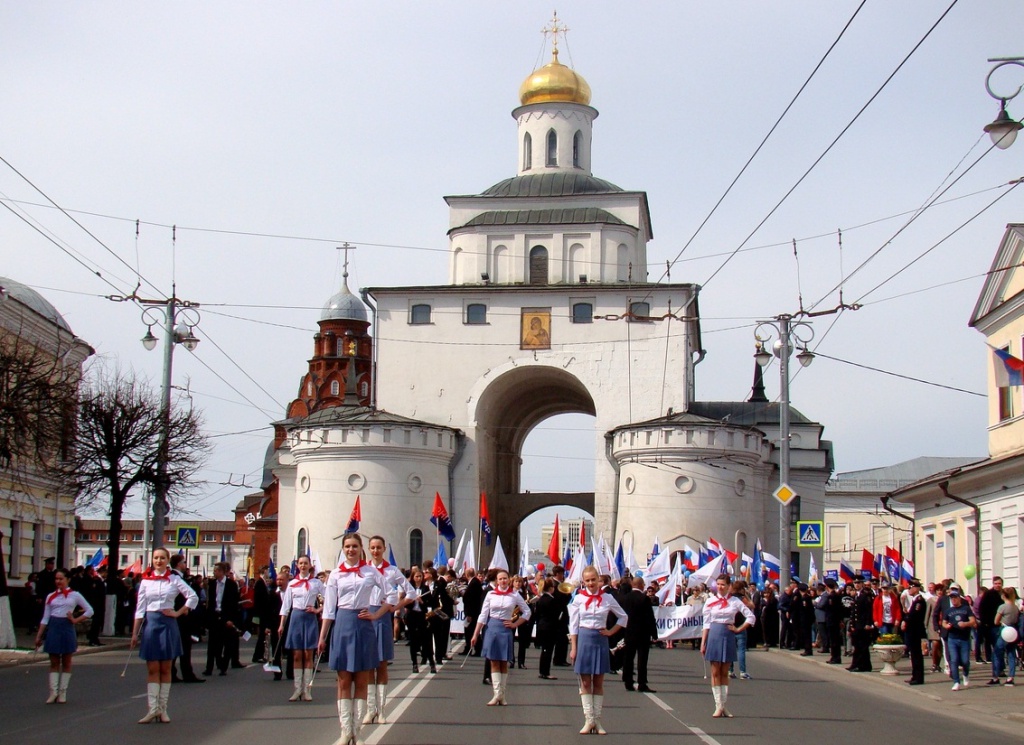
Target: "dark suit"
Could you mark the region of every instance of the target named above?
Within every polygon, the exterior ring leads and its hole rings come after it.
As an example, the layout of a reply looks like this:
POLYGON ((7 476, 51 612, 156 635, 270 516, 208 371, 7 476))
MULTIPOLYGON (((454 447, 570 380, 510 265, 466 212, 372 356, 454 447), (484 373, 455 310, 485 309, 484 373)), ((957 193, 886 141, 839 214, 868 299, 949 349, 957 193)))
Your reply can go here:
POLYGON ((910 655, 912 668, 912 674, 909 682, 924 684, 924 666, 922 645, 925 638, 925 624, 926 602, 921 595, 917 593, 912 599, 910 608, 905 614, 902 621, 904 633, 904 639, 910 655))
POLYGON ((211 674, 215 665, 223 674, 237 653, 240 617, 239 608, 239 588, 235 581, 225 576, 219 612, 217 608, 217 580, 212 580, 208 583, 207 594, 208 625, 209 631, 206 673, 211 674))
POLYGON ((624 631, 625 648, 622 653, 622 676, 625 687, 632 690, 634 686, 634 656, 636 659, 636 682, 641 690, 648 687, 647 667, 651 642, 657 639, 657 624, 653 606, 647 595, 641 590, 635 588, 621 597, 620 603, 627 615, 627 625, 624 631))
POLYGON ((569 639, 568 641, 569 629, 569 615, 568 608, 572 598, 570 594, 560 592, 556 587, 554 596, 560 610, 559 623, 559 633, 556 634, 554 656, 555 654, 555 660, 554 664, 560 666, 570 666, 568 659, 569 639))
POLYGON ((279 621, 277 614, 271 615, 269 606, 270 590, 261 575, 256 581, 253 588, 253 611, 259 622, 252 659, 253 663, 264 661, 268 656, 273 654, 272 650, 266 650, 266 641, 267 631, 278 629, 279 621))
POLYGON ((552 658, 556 644, 556 639, 561 630, 560 618, 562 609, 557 599, 549 593, 542 593, 536 602, 534 616, 536 623, 536 629, 537 639, 541 646, 539 672, 540 676, 550 676, 552 658))
MULTIPOLYGON (((181 680, 196 680, 197 678, 192 667, 191 655, 192 649, 192 637, 194 633, 194 617, 191 612, 177 617, 176 621, 181 639, 182 649, 182 655, 178 658, 177 663, 181 667, 181 680)), ((185 597, 182 593, 175 598, 174 609, 179 611, 185 604, 185 597)), ((183 572, 177 569, 172 569, 172 571, 188 583, 188 581, 183 572)), ((172 662, 172 676, 177 679, 177 672, 172 662)))
MULTIPOLYGON (((483 586, 478 577, 474 576, 469 581, 462 597, 465 617, 466 640, 468 644, 479 618, 484 598, 483 586)), ((482 643, 482 635, 472 655, 477 657, 482 643)))

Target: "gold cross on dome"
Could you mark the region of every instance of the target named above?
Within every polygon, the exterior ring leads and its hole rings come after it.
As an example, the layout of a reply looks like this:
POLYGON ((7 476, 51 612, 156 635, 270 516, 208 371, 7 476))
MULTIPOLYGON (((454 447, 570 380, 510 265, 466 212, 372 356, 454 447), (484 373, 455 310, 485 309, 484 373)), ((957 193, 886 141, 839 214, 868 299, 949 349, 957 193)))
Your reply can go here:
POLYGON ((560 21, 557 15, 557 9, 553 13, 553 17, 548 26, 542 29, 542 33, 546 36, 551 35, 552 39, 552 54, 554 59, 557 60, 558 54, 558 48, 559 34, 564 38, 567 33, 570 29, 560 21))

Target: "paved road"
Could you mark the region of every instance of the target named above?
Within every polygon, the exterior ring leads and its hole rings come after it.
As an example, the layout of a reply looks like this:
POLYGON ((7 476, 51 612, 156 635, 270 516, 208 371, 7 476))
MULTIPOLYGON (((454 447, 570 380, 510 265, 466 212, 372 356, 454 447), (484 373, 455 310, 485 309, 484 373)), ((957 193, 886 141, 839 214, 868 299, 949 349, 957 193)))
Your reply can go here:
MULTIPOLYGON (((732 681, 729 705, 736 719, 712 720, 713 701, 696 652, 677 650, 653 650, 651 683, 657 694, 626 693, 618 679, 608 677, 604 723, 611 734, 601 742, 662 745, 669 737, 707 745, 794 743, 970 742, 974 744, 1024 741, 1024 721, 1014 721, 1012 711, 1024 712, 1024 688, 992 690, 980 685, 954 695, 944 677, 929 675, 929 684, 913 690, 877 675, 856 675, 787 653, 752 653, 748 662, 753 681, 732 681), (1012 713, 1000 718, 985 714, 989 709, 1012 713)), ((46 666, 24 665, 0 670, 0 744, 79 742, 213 745, 224 742, 335 745, 338 729, 331 674, 325 669, 316 681, 313 704, 290 704, 286 700, 292 688, 288 681, 275 682, 258 665, 213 678, 203 685, 174 685, 170 707, 172 725, 136 725, 145 708, 144 669, 134 660, 122 680, 125 651, 112 651, 78 657, 67 706, 45 706, 46 666)), ((491 691, 481 683, 481 661, 472 658, 461 670, 458 659, 442 667, 437 675, 412 675, 406 647, 400 645, 392 674, 391 724, 363 729, 368 745, 444 744, 487 745, 578 742, 582 716, 574 677, 564 668, 557 668, 558 682, 537 679, 533 653, 529 670, 512 672, 508 707, 485 707, 491 691)))

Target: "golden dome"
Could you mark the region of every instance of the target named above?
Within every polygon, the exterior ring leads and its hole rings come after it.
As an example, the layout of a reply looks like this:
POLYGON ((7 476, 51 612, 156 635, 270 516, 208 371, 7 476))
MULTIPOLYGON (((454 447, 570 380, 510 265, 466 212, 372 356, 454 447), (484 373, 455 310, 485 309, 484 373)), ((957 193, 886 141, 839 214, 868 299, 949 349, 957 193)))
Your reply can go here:
POLYGON ((559 62, 557 49, 555 49, 550 63, 534 71, 521 85, 519 95, 522 105, 550 102, 564 102, 589 105, 591 98, 591 89, 582 76, 559 62))

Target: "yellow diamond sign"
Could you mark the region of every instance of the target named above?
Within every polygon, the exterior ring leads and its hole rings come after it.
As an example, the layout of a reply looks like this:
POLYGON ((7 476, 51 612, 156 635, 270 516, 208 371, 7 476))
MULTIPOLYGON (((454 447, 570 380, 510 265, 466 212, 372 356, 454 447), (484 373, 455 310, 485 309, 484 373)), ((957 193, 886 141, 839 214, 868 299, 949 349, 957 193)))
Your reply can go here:
POLYGON ((799 495, 787 484, 783 483, 773 492, 773 496, 784 506, 788 506, 791 501, 799 495))

